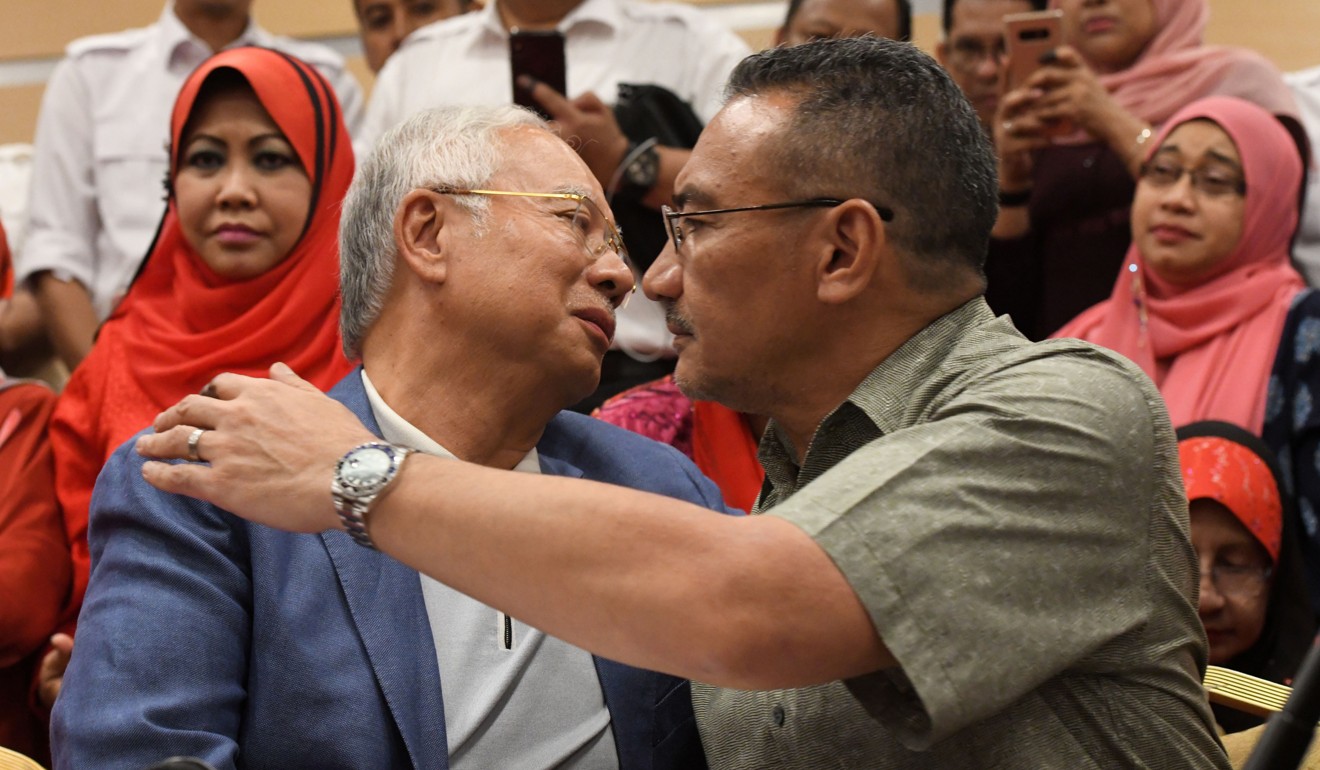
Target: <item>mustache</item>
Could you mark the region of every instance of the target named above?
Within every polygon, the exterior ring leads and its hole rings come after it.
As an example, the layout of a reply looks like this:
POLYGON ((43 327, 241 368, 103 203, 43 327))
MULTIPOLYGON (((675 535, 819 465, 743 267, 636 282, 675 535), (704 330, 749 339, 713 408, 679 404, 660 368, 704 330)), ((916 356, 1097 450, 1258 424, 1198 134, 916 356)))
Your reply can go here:
POLYGON ((677 309, 675 305, 672 301, 665 301, 663 307, 666 321, 670 328, 681 330, 685 334, 693 334, 693 330, 691 322, 681 313, 677 309))

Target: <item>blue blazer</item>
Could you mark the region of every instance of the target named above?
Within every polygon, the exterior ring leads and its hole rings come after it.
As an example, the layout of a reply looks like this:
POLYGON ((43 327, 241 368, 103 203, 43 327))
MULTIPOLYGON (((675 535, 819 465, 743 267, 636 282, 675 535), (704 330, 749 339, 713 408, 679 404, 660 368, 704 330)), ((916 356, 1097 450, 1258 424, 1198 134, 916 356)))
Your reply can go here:
MULTIPOLYGON (((140 770, 174 754, 199 757, 220 768, 448 768, 442 681, 417 572, 388 557, 357 545, 344 533, 292 534, 249 523, 202 501, 160 492, 141 479, 141 460, 128 442, 114 453, 99 477, 92 504, 89 536, 93 565, 72 659, 51 722, 56 767, 140 770)), ((719 490, 676 450, 592 419, 565 411, 550 421, 537 448, 543 473, 587 478, 664 494, 723 511, 719 490)), ((621 769, 632 770, 705 767, 686 680, 596 658, 596 669, 608 708, 621 769)), ((330 393, 379 434, 358 371, 354 371, 330 393)))

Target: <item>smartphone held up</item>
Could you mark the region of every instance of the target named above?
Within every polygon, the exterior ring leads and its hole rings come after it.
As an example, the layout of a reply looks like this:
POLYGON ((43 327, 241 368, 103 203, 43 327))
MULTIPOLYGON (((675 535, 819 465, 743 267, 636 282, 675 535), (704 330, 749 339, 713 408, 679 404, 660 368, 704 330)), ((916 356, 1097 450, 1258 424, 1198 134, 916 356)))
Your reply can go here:
POLYGON ((530 89, 524 88, 519 83, 524 76, 547 85, 561 94, 567 94, 564 43, 564 35, 556 30, 515 30, 511 32, 509 40, 513 95, 515 104, 531 109, 547 120, 552 118, 532 96, 530 89))
MULTIPOLYGON (((1054 52, 1062 43, 1062 10, 1050 10, 1005 15, 1003 19, 1004 23, 1006 46, 1006 61, 1001 71, 1001 95, 1022 87, 1042 67, 1049 63, 1054 52)), ((1052 137, 1070 134, 1074 130, 1070 121, 1054 121, 1049 127, 1047 134, 1052 137)))

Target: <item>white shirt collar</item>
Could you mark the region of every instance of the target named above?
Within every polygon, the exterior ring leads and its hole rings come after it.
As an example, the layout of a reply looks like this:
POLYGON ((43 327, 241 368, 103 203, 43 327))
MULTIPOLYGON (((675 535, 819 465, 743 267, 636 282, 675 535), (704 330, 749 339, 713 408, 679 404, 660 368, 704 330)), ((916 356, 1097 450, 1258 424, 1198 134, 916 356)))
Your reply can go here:
MULTIPOLYGON (((203 60, 213 54, 206 43, 192 33, 175 14, 174 5, 172 0, 166 4, 158 23, 163 53, 168 64, 172 64, 182 59, 188 61, 196 59, 199 53, 203 60), (192 57, 186 56, 189 52, 193 53, 192 57)), ((225 49, 249 45, 270 46, 271 37, 258 27, 253 16, 249 14, 248 23, 242 34, 225 49)), ((196 65, 194 61, 189 68, 196 65)))
MULTIPOLYGON (((364 368, 361 375, 368 402, 377 421, 382 436, 386 441, 415 449, 424 453, 449 459, 456 459, 454 455, 433 439, 404 419, 387 404, 373 385, 364 368)), ((540 472, 539 457, 535 446, 515 466, 513 470, 536 473, 540 472)))
MULTIPOLYGON (((611 30, 618 30, 624 23, 623 13, 618 0, 584 0, 580 4, 567 14, 557 26, 558 30, 566 33, 572 28, 582 24, 600 24, 611 30)), ((479 12, 482 16, 481 24, 487 34, 491 34, 500 39, 507 39, 508 33, 504 27, 497 8, 498 0, 492 0, 479 12)))

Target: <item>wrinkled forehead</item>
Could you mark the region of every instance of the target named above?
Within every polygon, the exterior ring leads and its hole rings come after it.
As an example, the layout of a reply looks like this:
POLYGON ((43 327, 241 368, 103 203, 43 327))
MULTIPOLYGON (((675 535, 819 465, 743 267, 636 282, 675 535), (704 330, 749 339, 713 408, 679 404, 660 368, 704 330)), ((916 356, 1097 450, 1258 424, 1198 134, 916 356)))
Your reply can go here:
POLYGON ((507 189, 543 192, 576 192, 588 195, 603 203, 603 196, 593 174, 577 153, 563 140, 545 129, 531 126, 516 126, 499 130, 497 145, 499 157, 491 184, 515 185, 507 189))

